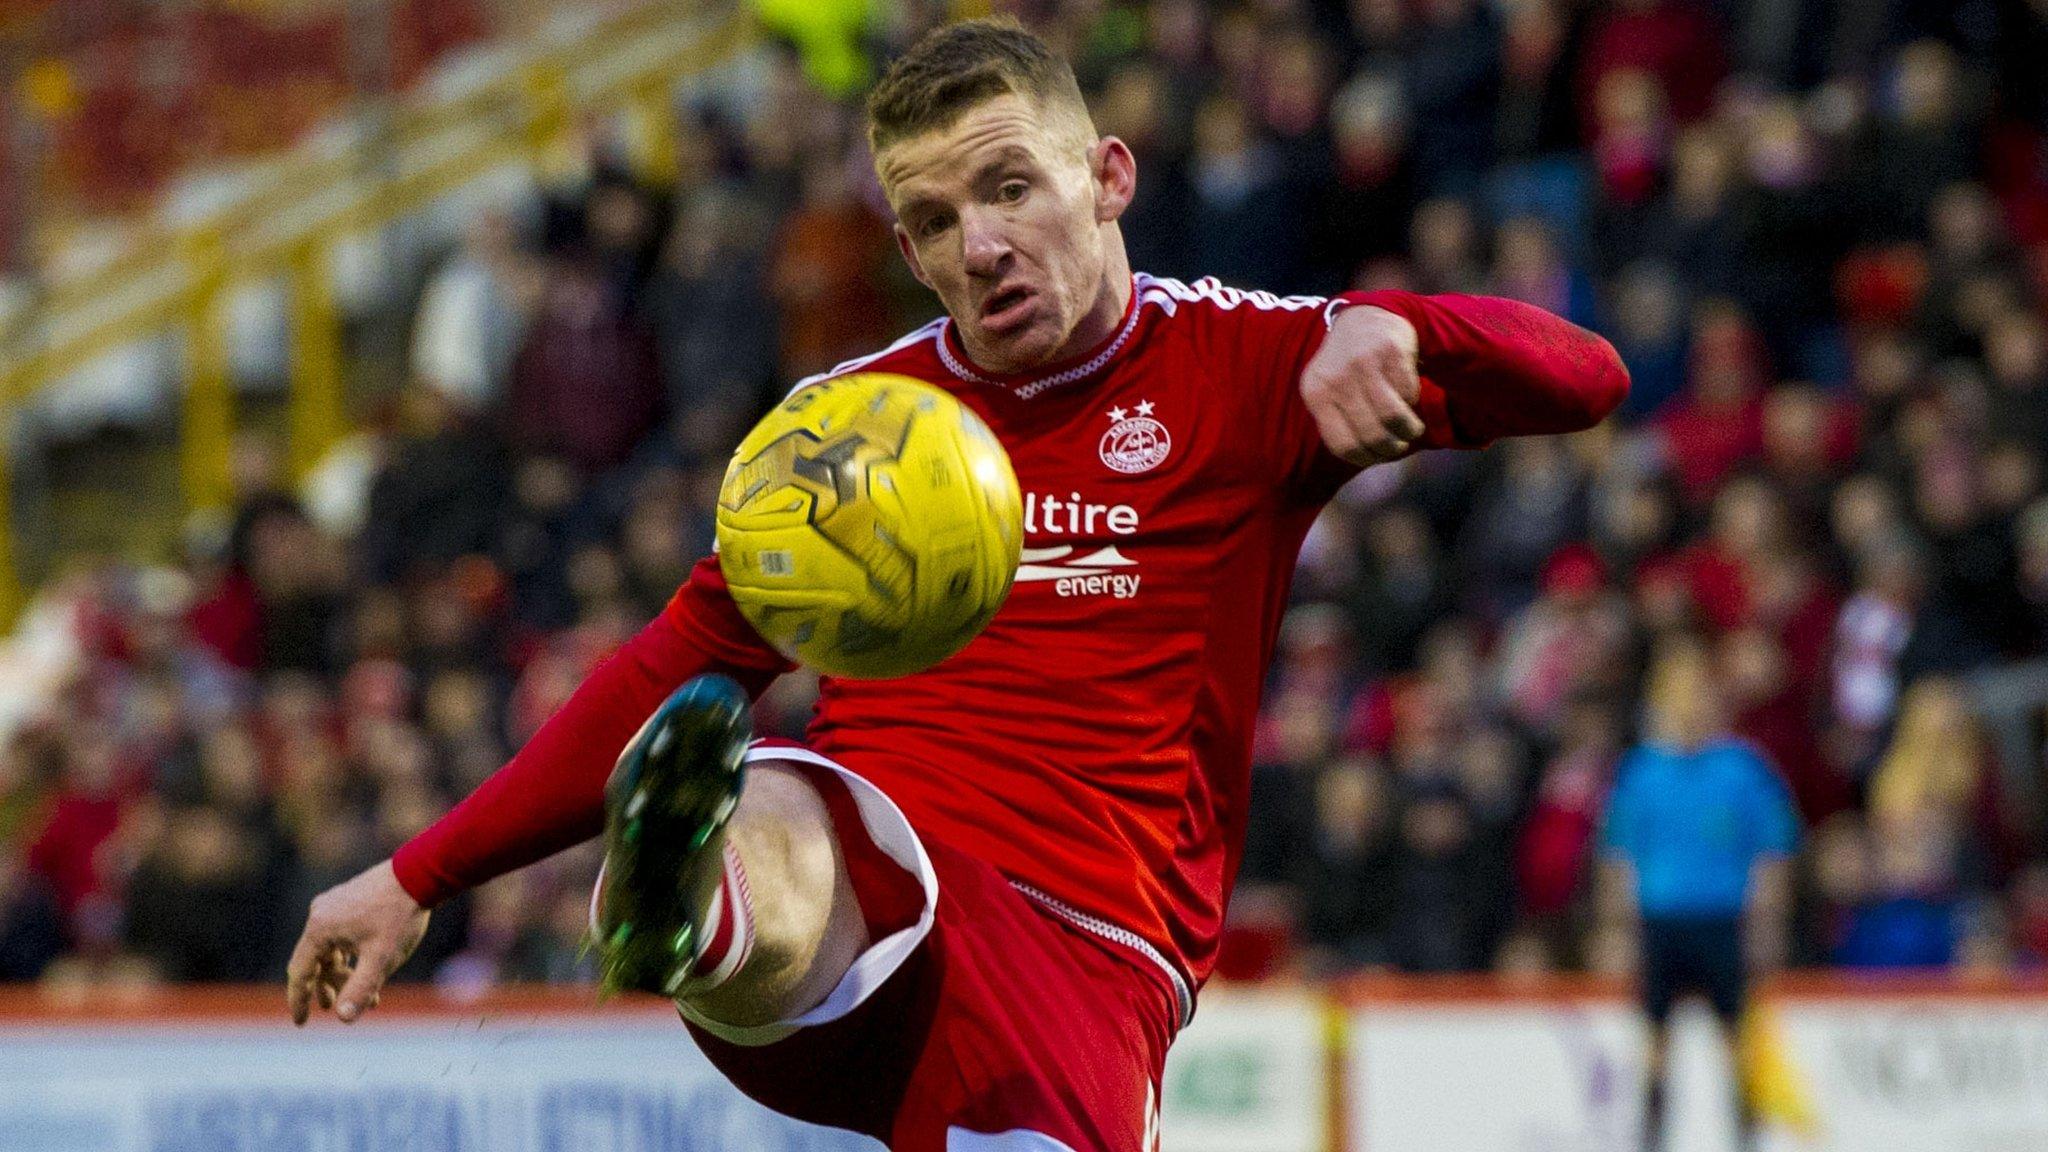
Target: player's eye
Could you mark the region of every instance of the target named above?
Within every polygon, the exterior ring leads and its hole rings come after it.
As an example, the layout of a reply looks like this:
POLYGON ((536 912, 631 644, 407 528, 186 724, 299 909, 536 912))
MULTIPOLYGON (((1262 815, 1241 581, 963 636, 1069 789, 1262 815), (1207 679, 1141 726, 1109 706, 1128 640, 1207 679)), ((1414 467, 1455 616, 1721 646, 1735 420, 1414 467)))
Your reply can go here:
POLYGON ((943 232, 951 223, 951 217, 947 214, 940 213, 926 217, 920 224, 918 228, 919 235, 924 238, 932 238, 943 232))
POLYGON ((997 200, 1002 203, 1016 203, 1024 199, 1028 185, 1022 180, 1010 180, 1000 185, 997 191, 997 200))

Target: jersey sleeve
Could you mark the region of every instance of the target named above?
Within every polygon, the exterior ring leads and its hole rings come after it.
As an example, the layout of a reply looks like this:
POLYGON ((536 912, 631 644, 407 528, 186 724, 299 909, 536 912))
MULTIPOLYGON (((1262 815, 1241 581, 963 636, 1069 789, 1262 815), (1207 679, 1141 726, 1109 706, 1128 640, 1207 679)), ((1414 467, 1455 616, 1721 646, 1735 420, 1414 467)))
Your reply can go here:
POLYGON ((1195 291, 1232 305, 1218 310, 1218 329, 1204 355, 1228 363, 1263 408, 1246 426, 1268 428, 1284 487, 1315 500, 1325 499, 1359 470, 1331 453, 1299 392, 1300 377, 1341 311, 1356 304, 1380 307, 1410 320, 1417 332, 1420 384, 1416 407, 1427 427, 1420 448, 1482 448, 1503 437, 1577 432, 1595 425, 1618 406, 1629 388, 1627 372, 1614 348, 1603 338, 1533 306, 1506 299, 1453 294, 1430 296, 1393 290, 1345 293, 1326 302, 1307 297, 1277 298, 1265 293, 1241 293, 1204 281, 1195 291))
POLYGON ((515 756, 444 817, 397 850, 392 861, 399 882, 422 906, 431 907, 468 888, 538 860, 597 834, 603 827, 603 788, 620 753, 659 703, 686 679, 709 671, 730 675, 755 696, 792 665, 758 636, 733 604, 715 556, 701 561, 661 614, 600 665, 515 756))
POLYGON ((1504 437, 1571 433, 1593 427, 1618 407, 1629 389, 1629 376, 1617 352, 1606 339, 1537 307, 1504 298, 1455 294, 1427 296, 1401 290, 1346 293, 1333 300, 1331 311, 1358 303, 1381 307, 1405 318, 1416 328, 1422 389, 1417 407, 1427 426, 1422 448, 1482 448, 1504 437))

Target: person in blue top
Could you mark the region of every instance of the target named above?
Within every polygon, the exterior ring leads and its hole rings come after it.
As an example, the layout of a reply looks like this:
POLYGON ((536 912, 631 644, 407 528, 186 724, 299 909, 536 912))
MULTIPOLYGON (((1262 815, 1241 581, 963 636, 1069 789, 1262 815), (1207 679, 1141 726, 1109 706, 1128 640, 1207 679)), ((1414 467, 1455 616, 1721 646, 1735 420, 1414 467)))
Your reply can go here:
POLYGON ((1710 658, 1699 648, 1685 644, 1662 656, 1653 668, 1647 696, 1647 739, 1623 757, 1600 835, 1604 906, 1632 912, 1640 925, 1643 1004, 1651 1026, 1644 1119, 1644 1152, 1657 1150, 1664 1123, 1668 1020, 1675 999, 1690 992, 1704 995, 1719 1018, 1736 1072, 1738 1129, 1745 1148, 1754 1147, 1755 1119, 1742 1088, 1748 1081, 1737 1039, 1752 974, 1782 961, 1791 901, 1791 856, 1798 843, 1798 819, 1787 788, 1769 763, 1752 747, 1728 735, 1710 658))

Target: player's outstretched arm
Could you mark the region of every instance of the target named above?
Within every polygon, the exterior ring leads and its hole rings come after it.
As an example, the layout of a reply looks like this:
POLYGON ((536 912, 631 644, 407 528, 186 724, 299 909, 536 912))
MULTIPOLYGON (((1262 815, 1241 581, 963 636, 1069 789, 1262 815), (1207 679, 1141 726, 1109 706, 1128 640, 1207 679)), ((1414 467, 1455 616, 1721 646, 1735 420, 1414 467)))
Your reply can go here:
POLYGON ((1607 340, 1537 308, 1500 298, 1386 291, 1346 294, 1327 335, 1301 374, 1301 395, 1330 451, 1359 466, 1385 462, 1422 447, 1482 447, 1504 436, 1566 433, 1592 427, 1617 407, 1629 387, 1626 369, 1607 340))
POLYGON ((756 635, 732 603, 715 558, 702 560, 662 614, 599 666, 510 762, 435 824, 400 848, 389 861, 317 897, 288 974, 288 997, 294 1018, 301 1021, 316 998, 323 1009, 344 1003, 351 1009, 337 1012, 346 1022, 374 1006, 383 983, 416 945, 429 909, 455 894, 553 854, 602 831, 604 785, 621 751, 663 698, 690 677, 710 671, 729 675, 756 695, 791 665, 756 635))

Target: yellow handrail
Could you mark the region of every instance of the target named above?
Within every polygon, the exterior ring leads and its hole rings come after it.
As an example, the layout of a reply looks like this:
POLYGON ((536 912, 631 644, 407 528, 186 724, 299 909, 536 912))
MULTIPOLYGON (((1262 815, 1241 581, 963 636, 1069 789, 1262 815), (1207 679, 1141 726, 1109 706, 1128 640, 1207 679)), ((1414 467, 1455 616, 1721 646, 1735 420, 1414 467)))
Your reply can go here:
POLYGON ((341 323, 333 298, 332 274, 326 245, 308 241, 291 254, 290 269, 291 320, 288 339, 291 352, 288 438, 290 474, 301 480, 345 434, 347 419, 344 407, 344 356, 341 323))
MULTIPOLYGON (((744 8, 725 0, 681 4, 657 0, 598 24, 573 40, 537 54, 514 72, 466 97, 434 107, 398 109, 384 144, 395 161, 388 176, 364 175, 361 151, 294 159, 275 184, 196 223, 159 230, 104 268, 49 286, 28 321, 14 325, 0 353, 0 413, 109 352, 166 332, 183 331, 186 356, 181 428, 181 482, 192 509, 219 509, 232 498, 228 463, 236 416, 225 302, 236 283, 285 276, 290 296, 289 455, 294 475, 301 476, 346 432, 339 316, 331 296, 328 256, 336 240, 388 224, 498 168, 515 163, 538 168, 579 112, 648 111, 664 102, 678 81, 730 57, 750 40, 753 28, 744 8), (625 61, 614 73, 597 66, 625 61)), ((10 623, 22 601, 7 510, 8 448, 0 445, 0 623, 10 623)), ((649 166, 659 170, 666 159, 657 152, 649 166)))
POLYGON ((182 480, 188 503, 194 509, 221 509, 231 501, 230 454, 234 424, 234 395, 225 303, 228 283, 218 233, 209 235, 194 258, 199 267, 187 320, 187 383, 180 439, 182 480))
MULTIPOLYGON (((123 256, 57 286, 47 306, 56 307, 93 298, 159 265, 179 236, 228 226, 232 222, 266 219, 325 190, 359 177, 361 151, 353 148, 325 155, 296 154, 284 161, 284 170, 260 192, 212 211, 195 222, 137 239, 123 256)), ((534 89, 528 78, 533 75, 559 75, 617 49, 621 40, 675 14, 675 4, 650 3, 602 23, 577 39, 535 56, 518 70, 456 100, 422 107, 401 104, 393 113, 389 146, 402 148, 452 128, 471 126, 498 116, 524 116, 534 89)))

